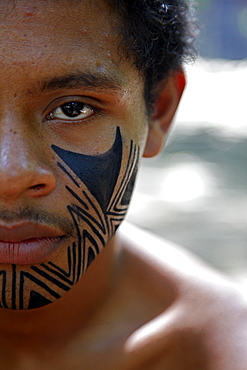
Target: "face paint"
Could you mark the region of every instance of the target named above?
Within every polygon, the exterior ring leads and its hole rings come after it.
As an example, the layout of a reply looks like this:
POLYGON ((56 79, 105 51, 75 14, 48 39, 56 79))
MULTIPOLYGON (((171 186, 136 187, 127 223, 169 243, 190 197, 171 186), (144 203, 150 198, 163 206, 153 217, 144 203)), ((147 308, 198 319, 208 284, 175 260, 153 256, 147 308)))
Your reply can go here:
POLYGON ((124 153, 121 133, 119 128, 117 128, 114 142, 111 148, 105 153, 93 156, 72 152, 53 145, 52 148, 59 158, 58 166, 66 175, 68 182, 66 188, 72 202, 67 205, 67 210, 74 226, 75 234, 68 246, 60 249, 55 257, 47 262, 31 265, 16 265, 0 270, 0 283, 1 291, 0 304, 2 308, 19 309, 31 309, 41 307, 54 301, 62 296, 74 286, 95 258, 114 234, 124 217, 126 213, 132 192, 136 175, 139 158, 139 149, 131 139, 127 150, 128 154, 124 153), (62 254, 62 259, 58 258, 62 254))

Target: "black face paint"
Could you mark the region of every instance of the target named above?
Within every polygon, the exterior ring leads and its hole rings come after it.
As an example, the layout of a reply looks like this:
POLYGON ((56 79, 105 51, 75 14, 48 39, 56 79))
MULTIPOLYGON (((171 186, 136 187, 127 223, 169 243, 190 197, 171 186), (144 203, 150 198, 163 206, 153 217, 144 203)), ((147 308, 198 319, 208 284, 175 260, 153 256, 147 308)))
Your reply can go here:
POLYGON ((111 149, 104 154, 92 156, 68 151, 53 145, 52 148, 56 153, 68 166, 81 181, 85 184, 89 191, 98 201, 103 211, 106 211, 117 181, 120 172, 122 157, 122 141, 119 127, 117 129, 115 141, 111 149))
POLYGON ((8 270, 2 269, 0 273, 0 284, 1 290, 0 303, 1 307, 13 309, 29 309, 41 307, 50 303, 64 295, 67 291, 71 289, 113 235, 126 214, 134 184, 139 157, 139 149, 131 140, 129 144, 129 153, 123 153, 122 135, 119 128, 117 128, 114 142, 111 148, 104 154, 92 156, 71 152, 53 145, 52 148, 60 159, 58 163, 59 168, 64 171, 69 181, 66 187, 72 203, 66 206, 74 225, 75 235, 72 239, 71 244, 63 249, 63 263, 58 259, 52 259, 48 262, 36 264, 32 266, 14 265, 8 270))

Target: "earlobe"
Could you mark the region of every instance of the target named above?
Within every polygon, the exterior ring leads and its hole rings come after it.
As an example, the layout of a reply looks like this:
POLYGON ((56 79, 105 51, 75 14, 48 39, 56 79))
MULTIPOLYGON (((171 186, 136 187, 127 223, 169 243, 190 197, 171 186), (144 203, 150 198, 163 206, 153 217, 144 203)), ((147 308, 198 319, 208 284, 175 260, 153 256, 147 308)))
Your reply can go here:
POLYGON ((158 95, 154 105, 154 110, 151 116, 148 136, 143 156, 146 157, 152 157, 158 154, 161 150, 164 144, 165 138, 168 131, 171 125, 184 89, 186 82, 183 70, 179 70, 170 76, 161 89, 158 95))

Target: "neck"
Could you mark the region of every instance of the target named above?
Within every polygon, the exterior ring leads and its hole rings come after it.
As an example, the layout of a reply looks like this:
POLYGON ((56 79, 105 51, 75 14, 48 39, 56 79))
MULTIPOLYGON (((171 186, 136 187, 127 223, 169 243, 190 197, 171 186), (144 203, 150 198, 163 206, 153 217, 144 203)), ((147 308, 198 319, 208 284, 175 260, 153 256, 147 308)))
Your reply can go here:
POLYGON ((65 338, 69 338, 72 334, 86 327, 93 318, 97 308, 101 306, 107 298, 110 291, 112 282, 114 282, 113 276, 118 256, 118 241, 117 236, 113 237, 105 248, 91 265, 88 270, 78 283, 63 297, 53 303, 38 309, 23 311, 16 311, 0 309, 0 343, 6 343, 6 338, 13 346, 13 340, 21 343, 27 340, 40 346, 42 342, 47 346, 48 337, 52 343, 58 343, 65 338))

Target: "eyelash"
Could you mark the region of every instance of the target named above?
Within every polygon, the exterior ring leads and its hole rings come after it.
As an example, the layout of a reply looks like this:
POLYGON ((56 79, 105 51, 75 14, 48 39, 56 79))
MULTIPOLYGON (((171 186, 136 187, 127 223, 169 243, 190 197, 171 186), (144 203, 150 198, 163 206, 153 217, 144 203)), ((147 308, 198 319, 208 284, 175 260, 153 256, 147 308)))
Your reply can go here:
POLYGON ((55 108, 49 113, 45 116, 46 120, 57 120, 73 122, 85 121, 92 118, 96 115, 98 115, 104 113, 99 109, 83 102, 75 100, 71 100, 71 101, 66 102, 55 108), (69 114, 68 112, 66 113, 66 109, 71 111, 71 116, 67 115, 67 118, 65 114, 69 114), (83 113, 83 110, 88 110, 92 112, 90 113, 83 113), (79 118, 77 117, 81 115, 82 114, 86 115, 84 116, 86 117, 79 118), (75 115, 73 117, 73 113, 74 111, 75 115))

